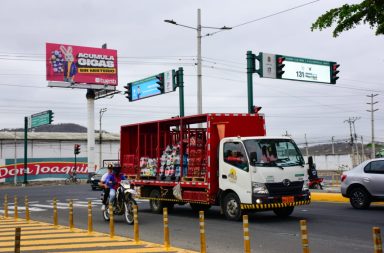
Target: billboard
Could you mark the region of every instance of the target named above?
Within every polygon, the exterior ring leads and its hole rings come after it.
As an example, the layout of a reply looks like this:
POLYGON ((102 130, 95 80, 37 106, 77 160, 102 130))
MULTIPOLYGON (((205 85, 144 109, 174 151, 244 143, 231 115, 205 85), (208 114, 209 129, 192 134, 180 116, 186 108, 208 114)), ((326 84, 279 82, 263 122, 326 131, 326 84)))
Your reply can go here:
POLYGON ((158 80, 156 76, 153 76, 131 83, 132 95, 132 101, 133 101, 161 94, 161 92, 158 88, 159 86, 157 82, 158 80))
MULTIPOLYGON (((37 180, 56 180, 63 179, 67 178, 69 173, 74 169, 74 158, 32 158, 28 160, 28 169, 27 167, 28 180, 34 181, 37 180)), ((24 166, 23 159, 18 158, 15 165, 15 159, 5 159, 5 165, 0 165, 0 182, 13 182, 16 175, 18 182, 22 182, 24 174, 24 166)), ((77 176, 80 178, 84 179, 88 177, 87 158, 77 158, 76 168, 77 176)))
POLYGON ((61 44, 46 43, 46 77, 47 81, 68 82, 73 84, 76 83, 95 84, 117 86, 118 82, 117 52, 116 50, 97 48, 85 47, 61 44))

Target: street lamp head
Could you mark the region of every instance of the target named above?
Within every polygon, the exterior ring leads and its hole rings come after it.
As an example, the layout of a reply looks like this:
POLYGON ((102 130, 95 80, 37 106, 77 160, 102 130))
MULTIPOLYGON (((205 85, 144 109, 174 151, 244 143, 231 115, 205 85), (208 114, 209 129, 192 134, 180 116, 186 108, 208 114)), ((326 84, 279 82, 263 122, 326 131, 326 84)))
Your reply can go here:
POLYGON ((224 26, 219 29, 224 30, 231 30, 232 28, 233 27, 228 27, 224 26))
POLYGON ((164 22, 176 25, 178 24, 173 20, 164 20, 164 22))

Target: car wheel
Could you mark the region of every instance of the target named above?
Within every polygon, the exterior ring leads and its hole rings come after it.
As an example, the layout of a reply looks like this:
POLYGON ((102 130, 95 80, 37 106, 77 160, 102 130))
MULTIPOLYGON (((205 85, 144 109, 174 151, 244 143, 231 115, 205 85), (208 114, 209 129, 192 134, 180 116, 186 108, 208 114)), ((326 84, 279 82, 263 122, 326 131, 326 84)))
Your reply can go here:
POLYGON ((363 188, 359 187, 351 190, 349 196, 351 205, 356 209, 367 209, 370 205, 371 202, 369 193, 363 188))
POLYGON ((288 206, 290 207, 279 208, 273 209, 273 211, 278 217, 285 218, 289 216, 293 213, 294 207, 288 206))
POLYGON ((237 195, 236 194, 231 192, 232 193, 229 193, 224 197, 223 210, 226 217, 229 220, 237 221, 241 219, 242 215, 242 211, 240 207, 240 201, 237 195))

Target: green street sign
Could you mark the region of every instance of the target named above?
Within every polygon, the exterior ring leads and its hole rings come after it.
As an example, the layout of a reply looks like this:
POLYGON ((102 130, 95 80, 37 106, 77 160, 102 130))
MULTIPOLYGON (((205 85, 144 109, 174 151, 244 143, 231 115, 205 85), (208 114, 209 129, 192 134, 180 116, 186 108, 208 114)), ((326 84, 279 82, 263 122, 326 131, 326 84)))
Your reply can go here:
POLYGON ((51 124, 53 120, 53 114, 52 110, 47 110, 49 111, 46 111, 34 114, 30 116, 30 120, 28 120, 29 125, 28 128, 33 128, 44 125, 49 124, 51 124))
POLYGON ((294 57, 281 55, 276 55, 277 67, 281 64, 282 73, 281 76, 277 75, 277 78, 290 80, 311 82, 324 83, 336 83, 333 80, 337 77, 333 77, 334 73, 333 67, 336 63, 334 62, 303 58, 294 57))

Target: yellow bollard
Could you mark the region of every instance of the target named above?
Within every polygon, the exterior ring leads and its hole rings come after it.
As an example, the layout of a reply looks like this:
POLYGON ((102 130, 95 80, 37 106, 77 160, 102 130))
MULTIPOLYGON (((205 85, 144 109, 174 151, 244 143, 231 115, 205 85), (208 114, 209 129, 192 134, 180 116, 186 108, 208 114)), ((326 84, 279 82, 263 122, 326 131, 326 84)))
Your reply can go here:
POLYGON ((18 219, 18 201, 17 196, 14 196, 14 219, 18 219))
POLYGON ((133 206, 134 222, 134 239, 135 243, 139 244, 139 229, 138 212, 138 206, 136 205, 133 206))
POLYGON ((382 248, 382 244, 381 237, 380 228, 378 227, 373 227, 372 232, 373 230, 373 237, 374 249, 374 253, 381 253, 383 252, 382 248))
POLYGON ((206 253, 206 244, 205 229, 204 212, 205 211, 199 211, 199 218, 200 234, 201 248, 200 252, 202 253, 206 253))
POLYGON ((164 229, 164 246, 166 250, 168 250, 170 246, 169 240, 169 236, 168 219, 168 208, 164 207, 163 210, 164 229))
POLYGON ((114 217, 112 204, 110 202, 109 206, 109 210, 110 226, 110 238, 113 238, 114 236, 115 231, 114 226, 114 217))
POLYGON ((8 195, 6 194, 4 198, 4 217, 7 218, 8 218, 8 195))
POLYGON ((248 215, 243 215, 243 228, 244 246, 244 251, 245 253, 249 253, 251 252, 250 248, 250 244, 249 229, 248 215))
POLYGON ((57 199, 58 198, 54 197, 53 202, 53 222, 55 227, 59 226, 58 225, 58 218, 57 203, 57 199))
POLYGON ((69 227, 71 231, 72 231, 74 227, 73 214, 73 202, 71 199, 69 202, 69 227))
POLYGON ((25 216, 25 218, 28 223, 30 220, 29 205, 28 197, 26 195, 25 198, 25 213, 26 211, 25 216))
POLYGON ((15 245, 14 252, 16 253, 20 253, 20 249, 21 235, 21 229, 20 227, 16 227, 15 230, 15 245))
POLYGON ((306 220, 300 220, 300 227, 301 233, 302 245, 303 253, 308 253, 310 252, 309 249, 308 239, 307 224, 306 220))
POLYGON ((88 202, 88 233, 92 233, 93 232, 93 228, 92 213, 92 203, 90 199, 88 202))

